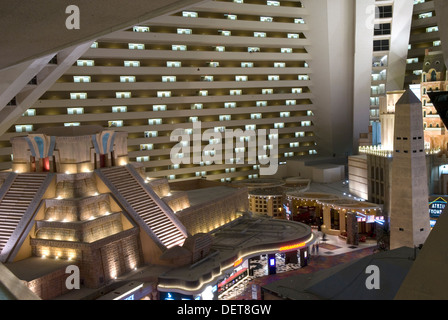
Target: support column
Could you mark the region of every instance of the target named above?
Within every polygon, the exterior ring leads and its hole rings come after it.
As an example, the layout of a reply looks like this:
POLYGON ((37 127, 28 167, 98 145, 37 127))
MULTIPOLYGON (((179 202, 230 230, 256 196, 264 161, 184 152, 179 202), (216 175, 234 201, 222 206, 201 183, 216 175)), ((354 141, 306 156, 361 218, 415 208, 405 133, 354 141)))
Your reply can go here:
POLYGON ((300 266, 303 267, 307 266, 308 262, 309 252, 308 253, 308 248, 302 248, 304 249, 300 249, 299 254, 300 252, 300 266))
POLYGON ((345 209, 341 209, 340 211, 339 209, 339 228, 340 232, 346 231, 346 220, 345 215, 346 217, 346 211, 345 209))
POLYGON ((275 254, 268 254, 268 275, 272 275, 276 274, 276 259, 275 254))
POLYGON ((357 245, 359 244, 358 225, 357 219, 356 212, 348 211, 347 214, 347 244, 353 245, 357 245))
POLYGON ((322 231, 325 232, 331 229, 331 210, 330 206, 323 206, 323 226, 321 227, 324 227, 322 231))

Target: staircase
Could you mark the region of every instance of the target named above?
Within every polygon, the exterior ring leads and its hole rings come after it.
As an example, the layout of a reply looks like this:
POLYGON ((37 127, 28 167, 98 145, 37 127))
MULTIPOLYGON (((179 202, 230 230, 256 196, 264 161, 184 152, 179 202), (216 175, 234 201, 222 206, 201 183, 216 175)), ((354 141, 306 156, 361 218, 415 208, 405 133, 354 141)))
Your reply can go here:
POLYGON ((32 218, 47 187, 53 176, 46 173, 25 173, 21 174, 19 173, 5 193, 0 202, 0 248, 1 260, 4 261, 10 255, 10 251, 15 247, 24 230, 22 229, 27 226, 32 218))
POLYGON ((174 246, 183 244, 187 236, 185 231, 181 230, 178 224, 173 221, 177 219, 168 207, 163 207, 164 204, 155 194, 151 195, 149 191, 142 185, 142 181, 135 177, 125 165, 120 167, 104 168, 97 170, 98 175, 101 177, 107 186, 115 188, 120 196, 116 195, 116 197, 123 207, 127 208, 129 213, 138 215, 137 223, 140 220, 149 228, 151 232, 163 246, 169 249, 174 246))

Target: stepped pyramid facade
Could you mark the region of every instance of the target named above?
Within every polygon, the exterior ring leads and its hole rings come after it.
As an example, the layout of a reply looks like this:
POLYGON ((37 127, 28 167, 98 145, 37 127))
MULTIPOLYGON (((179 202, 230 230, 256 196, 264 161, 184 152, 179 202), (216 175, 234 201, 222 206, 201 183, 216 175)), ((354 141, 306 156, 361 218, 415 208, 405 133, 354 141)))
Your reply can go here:
MULTIPOLYGON (((212 241, 197 226, 194 220, 203 220, 202 213, 191 218, 191 213, 181 222, 174 212, 191 208, 186 193, 179 192, 173 195, 166 179, 146 179, 140 166, 128 163, 127 150, 127 133, 91 126, 74 128, 50 128, 37 133, 13 138, 12 143, 14 153, 13 172, 0 172, 0 262, 12 267, 16 263, 26 261, 32 269, 36 259, 62 263, 59 268, 72 264, 79 265, 82 285, 91 288, 98 288, 105 285, 117 277, 126 274, 143 265, 151 264, 164 265, 183 265, 195 262, 196 257, 202 257, 208 253, 212 241), (181 247, 183 254, 172 261, 170 251, 178 251, 181 247), (184 225, 196 226, 190 232, 184 225), (185 241, 194 234, 194 241, 185 241)), ((65 273, 60 270, 50 275, 52 281, 42 278, 28 281, 28 286, 43 299, 50 299, 65 293, 65 273)), ((209 216, 209 220, 217 220, 218 225, 227 223, 236 218, 236 209, 232 207, 230 211, 220 212, 220 216, 214 217, 209 216)), ((243 197, 247 203, 247 193, 243 197)))

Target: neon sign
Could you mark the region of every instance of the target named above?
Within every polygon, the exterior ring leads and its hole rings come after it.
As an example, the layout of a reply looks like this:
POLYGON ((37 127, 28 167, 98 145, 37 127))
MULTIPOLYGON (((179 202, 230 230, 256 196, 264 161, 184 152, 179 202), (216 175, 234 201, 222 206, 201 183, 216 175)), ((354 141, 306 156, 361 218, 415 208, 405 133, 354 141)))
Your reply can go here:
POLYGON ((441 197, 440 197, 435 200, 429 203, 429 209, 430 217, 433 218, 438 218, 442 213, 446 206, 447 202, 446 200, 441 197))
POLYGON ((233 265, 235 267, 236 267, 242 263, 243 262, 243 258, 239 258, 241 259, 236 260, 233 265))
POLYGON ((280 247, 279 251, 284 251, 300 248, 305 246, 307 244, 304 242, 302 242, 297 244, 286 246, 280 247))

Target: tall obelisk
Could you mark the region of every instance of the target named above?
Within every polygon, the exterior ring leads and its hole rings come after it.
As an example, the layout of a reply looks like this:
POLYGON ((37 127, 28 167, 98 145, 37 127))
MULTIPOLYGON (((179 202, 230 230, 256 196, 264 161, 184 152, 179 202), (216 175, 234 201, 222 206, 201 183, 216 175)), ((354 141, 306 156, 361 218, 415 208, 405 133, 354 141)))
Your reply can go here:
POLYGON ((395 249, 403 246, 414 247, 424 243, 430 231, 430 227, 428 203, 428 189, 426 159, 424 145, 422 106, 421 102, 409 88, 397 102, 395 107, 394 140, 394 151, 392 165, 391 198, 390 227, 390 248, 395 249))

